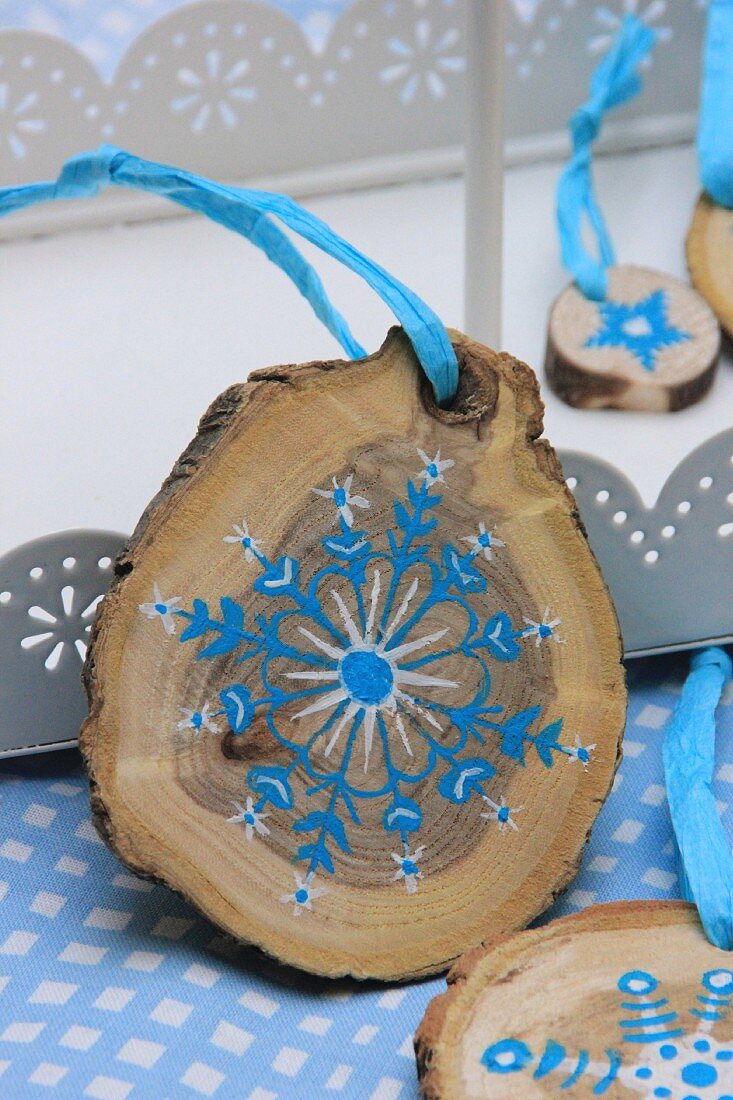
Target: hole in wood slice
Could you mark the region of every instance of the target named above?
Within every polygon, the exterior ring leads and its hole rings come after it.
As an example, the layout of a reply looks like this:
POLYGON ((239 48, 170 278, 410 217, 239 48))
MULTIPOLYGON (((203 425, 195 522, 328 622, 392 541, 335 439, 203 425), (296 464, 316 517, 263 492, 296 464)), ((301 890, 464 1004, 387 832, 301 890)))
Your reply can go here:
POLYGON ((654 412, 677 411, 699 400, 711 387, 720 349, 720 330, 714 315, 702 296, 678 279, 644 268, 619 265, 608 270, 608 292, 605 300, 597 302, 586 298, 574 283, 567 287, 554 302, 549 315, 545 370, 550 387, 569 405, 580 408, 610 408, 654 412))
POLYGON ((85 673, 92 713, 82 735, 100 828, 130 867, 171 884, 227 931, 292 964, 320 973, 393 978, 437 971, 490 932, 524 926, 568 883, 616 767, 625 706, 617 622, 554 454, 542 440, 537 383, 527 367, 454 334, 461 371, 459 411, 436 410, 410 346, 397 330, 378 354, 362 362, 275 368, 217 398, 195 440, 139 526, 96 624, 85 673))

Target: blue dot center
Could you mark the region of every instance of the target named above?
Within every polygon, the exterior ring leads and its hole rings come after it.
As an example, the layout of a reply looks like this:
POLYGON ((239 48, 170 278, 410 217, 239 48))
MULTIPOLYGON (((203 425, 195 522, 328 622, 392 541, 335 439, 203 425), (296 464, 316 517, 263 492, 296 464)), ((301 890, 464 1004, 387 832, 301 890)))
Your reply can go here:
POLYGON ((308 900, 308 891, 302 888, 295 891, 295 901, 299 904, 305 904, 308 900))
POLYGON ((419 869, 415 863, 410 859, 405 858, 402 862, 402 870, 405 875, 415 875, 419 873, 419 869))
POLYGON ((168 608, 166 604, 162 603, 155 603, 155 609, 160 615, 164 615, 168 612, 168 608))
POLYGON ((698 1087, 706 1087, 715 1084, 718 1078, 716 1069, 711 1065, 700 1062, 696 1062, 688 1065, 683 1068, 681 1075, 683 1082, 687 1085, 698 1087))
POLYGON ((346 493, 343 488, 339 488, 334 491, 334 501, 337 507, 343 507, 346 503, 346 493))
POLYGON ((343 657, 340 666, 340 674, 343 685, 352 700, 364 706, 372 706, 380 704, 391 695, 394 681, 393 672, 389 662, 373 650, 354 650, 343 657))
POLYGON ((440 475, 436 464, 432 463, 427 466, 427 471, 431 478, 436 478, 440 475))
POLYGON ((501 807, 498 811, 498 818, 499 822, 506 823, 509 819, 510 815, 510 811, 509 807, 501 807))
POLYGON ((255 825, 255 818, 253 813, 245 813, 245 822, 250 825, 255 825))
POLYGON ((542 623, 539 627, 539 633, 540 637, 545 638, 549 637, 552 633, 552 630, 550 626, 542 623))

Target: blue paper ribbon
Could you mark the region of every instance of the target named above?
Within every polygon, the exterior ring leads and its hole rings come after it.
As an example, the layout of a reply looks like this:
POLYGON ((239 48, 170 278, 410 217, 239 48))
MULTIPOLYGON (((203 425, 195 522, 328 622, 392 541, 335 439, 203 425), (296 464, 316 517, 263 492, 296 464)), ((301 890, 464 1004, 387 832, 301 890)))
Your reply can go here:
POLYGON ((595 197, 592 175, 592 150, 607 111, 628 101, 640 91, 642 83, 636 70, 641 62, 650 52, 656 40, 655 32, 630 13, 625 18, 611 48, 603 58, 592 77, 589 98, 574 114, 569 124, 573 153, 559 180, 556 198, 558 227, 563 263, 571 272, 584 296, 594 300, 603 300, 607 293, 607 269, 615 263, 615 253, 602 213, 595 197), (584 217, 588 221, 596 242, 597 256, 591 254, 584 244, 582 235, 584 217))
POLYGON ((390 307, 408 335, 440 405, 453 399, 458 385, 458 366, 454 348, 440 319, 417 295, 286 195, 226 186, 182 170, 145 160, 112 146, 104 146, 74 157, 65 163, 57 180, 0 189, 0 216, 41 202, 94 196, 105 185, 113 184, 154 193, 195 211, 249 239, 288 275, 350 357, 361 358, 366 353, 352 335, 346 321, 331 304, 317 273, 270 217, 275 218, 362 277, 390 307))
POLYGON ((698 130, 698 152, 701 181, 704 188, 715 201, 724 207, 733 208, 733 0, 710 0, 706 37, 704 47, 700 116, 698 130))
POLYGON ((715 756, 715 711, 725 684, 732 678, 733 662, 721 648, 712 647, 693 654, 691 670, 665 735, 663 754, 668 800, 678 851, 680 887, 684 898, 696 904, 707 936, 713 944, 726 950, 733 950, 733 854, 718 812, 712 786, 715 756))

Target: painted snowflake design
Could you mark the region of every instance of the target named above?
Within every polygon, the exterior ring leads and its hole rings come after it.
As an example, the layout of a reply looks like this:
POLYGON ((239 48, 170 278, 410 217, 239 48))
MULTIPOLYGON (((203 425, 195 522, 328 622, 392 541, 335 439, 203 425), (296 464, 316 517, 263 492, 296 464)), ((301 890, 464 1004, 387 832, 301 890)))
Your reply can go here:
POLYGON ((170 104, 171 111, 177 114, 191 114, 191 131, 197 135, 201 135, 215 118, 227 129, 234 129, 239 121, 238 105, 257 99, 257 89, 247 84, 246 79, 250 66, 248 59, 240 58, 230 64, 224 62, 221 52, 215 48, 210 48, 205 55, 202 73, 187 67, 180 69, 176 77, 185 90, 184 94, 173 99, 170 104))
POLYGON ((649 1100, 733 1100, 733 1045, 720 1042, 712 1034, 715 1023, 725 1019, 733 993, 733 970, 717 969, 703 973, 700 992, 690 1010, 687 1025, 669 1005, 668 999, 658 995, 658 980, 646 971, 635 970, 625 973, 617 983, 622 996, 619 1029, 620 1050, 606 1050, 604 1062, 592 1062, 587 1049, 571 1056, 562 1044, 549 1038, 541 1055, 534 1055, 525 1042, 512 1038, 503 1039, 485 1049, 480 1061, 490 1074, 528 1073, 536 1080, 556 1073, 558 1091, 567 1090, 583 1079, 594 1078, 593 1095, 603 1095, 615 1082, 649 1100))
POLYGON ((489 564, 505 545, 486 522, 459 540, 468 550, 446 542, 437 554, 426 539, 438 530, 437 510, 442 498, 435 490, 455 464, 449 457, 418 451, 423 466, 406 485, 406 499, 393 501, 395 526, 386 532, 386 548, 375 549, 366 530, 356 529, 357 516, 368 514, 372 504, 355 486, 353 474, 312 491, 333 508, 335 529, 320 540, 328 561, 306 585, 299 560, 285 553, 273 561, 243 519, 223 541, 241 547, 245 571, 255 571, 251 589, 265 600, 265 609, 246 624, 243 605, 228 596, 221 597, 219 615, 197 598, 189 611, 179 606, 181 596, 165 598, 156 584, 151 602, 140 605, 140 613, 163 626, 162 636, 184 623, 180 642, 204 641, 197 660, 232 659, 248 668, 248 683, 230 683, 219 692, 218 701, 194 710, 181 699, 177 731, 220 733, 218 718, 224 718, 231 734, 246 738, 256 717, 289 763, 252 766, 246 776, 247 794, 227 822, 243 826, 246 842, 268 836, 272 822, 263 824, 273 810, 292 812, 292 831, 303 840, 295 856, 305 867, 283 899, 298 916, 327 891, 323 876, 335 874, 335 854, 351 852, 350 832, 360 826, 360 804, 377 801, 384 831, 393 840, 394 881, 414 895, 426 873, 429 851, 418 839, 424 813, 410 792, 416 783, 431 779, 441 797, 476 814, 477 824, 508 836, 520 830, 515 818, 524 807, 509 807, 493 786, 496 770, 481 751, 489 740, 497 743, 502 754, 522 766, 531 750, 548 769, 559 759, 589 765, 595 745, 583 745, 579 734, 568 744, 561 743, 562 717, 542 727, 539 704, 509 715, 490 703, 491 664, 518 661, 525 642, 533 647, 555 642, 560 619, 547 610, 540 623, 527 616, 516 628, 503 610, 482 621, 472 606, 474 596, 488 590, 488 579, 477 566, 489 564), (298 805, 294 787, 305 782, 305 806, 298 805))
POLYGON ((668 297, 666 291, 660 289, 644 299, 632 304, 622 303, 608 300, 598 303, 601 324, 599 328, 586 342, 585 347, 624 347, 636 358, 645 370, 654 371, 659 353, 664 349, 692 339, 691 334, 670 324, 668 318, 668 297))

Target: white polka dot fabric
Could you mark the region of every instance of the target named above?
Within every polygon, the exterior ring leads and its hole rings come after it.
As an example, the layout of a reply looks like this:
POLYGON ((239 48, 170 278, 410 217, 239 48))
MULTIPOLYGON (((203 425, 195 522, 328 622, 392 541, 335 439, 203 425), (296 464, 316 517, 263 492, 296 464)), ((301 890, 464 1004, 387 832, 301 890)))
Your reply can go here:
MULTIPOLYGON (((90 824, 86 783, 75 752, 8 762, 0 768, 0 1096, 16 1100, 45 1095, 61 1100, 184 1100, 210 1096, 222 1100, 308 1100, 340 1096, 370 1100, 414 1100, 417 1094, 411 1036, 430 998, 445 987, 443 979, 397 987, 324 982, 278 968, 274 963, 227 940, 172 893, 133 877, 108 853, 90 824)), ((618 898, 668 898, 678 896, 671 827, 665 799, 660 749, 664 728, 677 699, 686 669, 685 658, 630 665, 630 706, 624 758, 613 792, 598 819, 578 877, 551 915, 618 898)), ((733 838, 733 690, 727 690, 718 712, 718 756, 715 782, 720 812, 733 838)))

